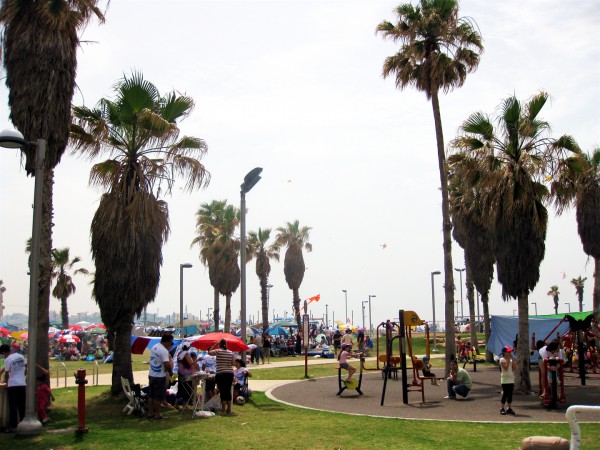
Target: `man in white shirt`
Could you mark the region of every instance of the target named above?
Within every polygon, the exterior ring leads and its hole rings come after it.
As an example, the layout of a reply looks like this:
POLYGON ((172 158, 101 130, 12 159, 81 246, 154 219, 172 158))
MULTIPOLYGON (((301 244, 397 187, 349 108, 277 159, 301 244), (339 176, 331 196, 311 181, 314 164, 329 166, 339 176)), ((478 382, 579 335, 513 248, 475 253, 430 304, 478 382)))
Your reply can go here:
POLYGON ((161 419, 166 418, 161 413, 161 403, 166 399, 167 381, 166 375, 168 374, 170 378, 173 374, 173 361, 169 351, 173 345, 173 335, 163 335, 160 342, 152 347, 151 352, 149 374, 149 409, 148 418, 161 419))
POLYGON ((15 431, 19 422, 24 418, 26 402, 26 388, 25 373, 27 362, 25 358, 20 354, 16 352, 11 353, 9 346, 5 344, 0 346, 0 353, 5 359, 5 365, 4 369, 6 373, 7 385, 7 395, 9 407, 9 432, 15 431))

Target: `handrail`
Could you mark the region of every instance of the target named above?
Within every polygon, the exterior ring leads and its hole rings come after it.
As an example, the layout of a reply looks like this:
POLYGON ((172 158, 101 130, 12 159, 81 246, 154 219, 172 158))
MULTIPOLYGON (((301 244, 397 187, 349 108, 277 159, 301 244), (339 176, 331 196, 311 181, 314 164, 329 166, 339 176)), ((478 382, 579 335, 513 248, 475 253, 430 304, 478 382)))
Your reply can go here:
POLYGON ((593 412, 600 413, 600 406, 578 405, 573 405, 569 407, 568 406, 565 416, 569 424, 570 429, 571 433, 570 446, 570 450, 577 450, 580 448, 581 440, 581 435, 579 425, 576 417, 576 413, 581 412, 593 412))
MULTIPOLYGON (((64 376, 65 384, 64 386, 66 389, 67 385, 67 370, 66 365, 62 362, 61 361, 62 368, 64 371, 64 376)), ((56 387, 58 387, 60 383, 60 376, 59 372, 61 368, 58 366, 56 366, 56 387)))
POLYGON ((92 374, 93 384, 96 386, 98 386, 99 382, 99 368, 98 364, 96 360, 94 360, 93 368, 92 370, 92 374))

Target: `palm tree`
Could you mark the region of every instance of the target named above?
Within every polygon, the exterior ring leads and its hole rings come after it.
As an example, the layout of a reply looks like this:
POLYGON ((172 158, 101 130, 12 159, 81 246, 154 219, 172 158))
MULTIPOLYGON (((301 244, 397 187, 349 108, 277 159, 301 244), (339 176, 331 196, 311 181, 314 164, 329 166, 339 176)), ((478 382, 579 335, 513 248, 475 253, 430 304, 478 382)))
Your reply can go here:
MULTIPOLYGON (((467 295, 469 299, 469 280, 473 283, 480 294, 483 308, 485 341, 489 340, 491 333, 489 309, 489 292, 493 278, 493 267, 495 262, 492 237, 482 222, 481 195, 478 189, 477 181, 479 174, 477 170, 477 161, 462 154, 449 155, 448 161, 449 173, 450 208, 453 227, 453 236, 465 252, 465 264, 467 275, 467 295)), ((486 350, 486 360, 492 363, 494 356, 491 352, 486 350)), ((472 328, 471 340, 475 339, 472 328)), ((471 306, 471 298, 468 302, 471 306)))
MULTIPOLYGON (((454 342, 454 292, 453 267, 451 251, 451 227, 448 200, 448 187, 444 143, 440 108, 438 95, 440 91, 447 92, 464 84, 467 74, 477 69, 483 49, 481 38, 472 20, 458 17, 458 0, 420 0, 419 5, 405 4, 399 5, 395 10, 397 21, 395 25, 388 21, 381 22, 375 30, 385 37, 403 45, 395 55, 386 58, 383 68, 383 78, 394 75, 397 88, 403 89, 408 86, 414 86, 425 93, 427 99, 431 99, 435 126, 442 199, 442 222, 444 258, 446 342, 454 342)), ((446 346, 446 372, 449 372, 452 346, 446 346)))
POLYGON ((552 183, 552 191, 559 215, 573 203, 575 204, 578 229, 585 253, 593 258, 595 263, 594 274, 593 308, 597 323, 600 319, 600 239, 597 238, 600 234, 600 148, 596 148, 591 155, 579 152, 560 162, 557 176, 552 183))
POLYGON ((83 106, 73 108, 72 143, 76 150, 93 158, 108 154, 111 158, 92 166, 89 183, 105 188, 91 226, 91 247, 96 266, 93 294, 99 306, 102 318, 107 328, 109 342, 114 351, 112 391, 121 392, 121 376, 132 379, 130 339, 133 321, 155 297, 159 283, 162 260, 162 247, 169 233, 168 204, 159 198, 162 193, 170 193, 176 176, 185 177, 187 190, 207 186, 210 176, 198 159, 206 152, 206 145, 201 139, 187 136, 180 137, 177 123, 192 111, 195 102, 189 97, 171 92, 162 97, 156 86, 145 80, 139 72, 118 81, 114 87, 115 100, 101 99, 94 110, 83 106))
MULTIPOLYGON (((67 300, 77 289, 68 270, 72 269, 77 263, 81 262, 80 257, 74 257, 71 261, 69 247, 65 247, 64 249, 52 249, 52 258, 54 270, 53 272, 56 279, 56 284, 52 292, 53 296, 61 301, 61 311, 62 325, 63 329, 68 328, 69 324, 67 300)), ((80 274, 89 275, 89 271, 84 268, 77 268, 72 275, 80 274)))
MULTIPOLYGON (((95 16, 102 23, 105 17, 97 6, 99 0, 76 0, 38 1, 5 0, 0 3, 1 42, 3 53, 3 63, 6 70, 6 82, 9 92, 10 119, 14 125, 29 140, 44 138, 47 142, 43 186, 38 305, 36 355, 36 363, 45 368, 49 368, 47 334, 49 326, 50 287, 52 266, 51 260, 54 169, 59 162, 68 142, 71 119, 71 105, 74 91, 77 64, 76 53, 79 43, 79 31, 95 16)), ((30 147, 23 150, 25 155, 25 168, 28 175, 34 176, 36 148, 30 147)))
POLYGON ((240 271, 238 261, 239 240, 235 236, 236 230, 240 223, 240 210, 232 205, 228 205, 226 200, 218 201, 214 200, 210 203, 202 204, 196 214, 197 220, 196 228, 199 235, 192 241, 192 245, 196 244, 200 245, 200 260, 209 270, 209 278, 214 290, 214 317, 215 331, 218 330, 220 311, 219 298, 220 294, 226 295, 225 331, 229 331, 231 319, 231 310, 230 305, 232 293, 236 290, 240 282, 240 271))
POLYGON ((276 241, 271 246, 267 246, 267 243, 270 238, 271 228, 263 229, 259 228, 257 232, 253 231, 249 232, 249 236, 247 242, 248 246, 247 259, 250 260, 256 255, 256 273, 259 279, 259 283, 261 288, 261 294, 262 314, 263 332, 266 332, 269 324, 268 317, 269 306, 268 301, 268 278, 271 270, 270 261, 272 259, 279 261, 280 256, 279 252, 280 248, 276 241))
POLYGON ((3 317, 3 312, 5 308, 3 304, 3 295, 6 290, 5 286, 4 285, 3 280, 0 280, 0 317, 3 317))
POLYGON ((555 314, 558 314, 559 296, 560 294, 559 289, 557 285, 553 285, 548 292, 547 295, 553 297, 555 314))
POLYGON ((287 222, 286 227, 277 227, 276 245, 280 247, 286 246, 287 248, 284 259, 284 272, 287 284, 293 292, 293 306, 298 327, 301 326, 299 289, 304 277, 305 267, 302 250, 304 249, 310 253, 312 250, 312 245, 308 242, 309 238, 310 227, 300 227, 298 219, 292 223, 287 222))
POLYGON ((529 393, 531 388, 529 373, 529 329, 528 296, 539 280, 539 268, 545 252, 545 241, 548 214, 543 202, 549 197, 548 189, 543 185, 544 178, 565 150, 577 150, 577 144, 569 135, 555 139, 546 136, 550 125, 538 117, 548 98, 546 93, 542 92, 535 95, 524 105, 514 96, 502 101, 496 129, 488 116, 480 112, 472 114, 461 126, 459 135, 451 144, 479 163, 474 172, 478 175, 466 180, 475 180, 481 195, 482 222, 492 235, 498 277, 504 299, 518 298, 519 322, 517 348, 519 368, 514 386, 522 393, 529 393))
POLYGON ((583 302, 584 284, 588 277, 584 278, 583 279, 580 275, 578 278, 572 278, 571 282, 575 287, 579 305, 579 312, 583 312, 583 302))

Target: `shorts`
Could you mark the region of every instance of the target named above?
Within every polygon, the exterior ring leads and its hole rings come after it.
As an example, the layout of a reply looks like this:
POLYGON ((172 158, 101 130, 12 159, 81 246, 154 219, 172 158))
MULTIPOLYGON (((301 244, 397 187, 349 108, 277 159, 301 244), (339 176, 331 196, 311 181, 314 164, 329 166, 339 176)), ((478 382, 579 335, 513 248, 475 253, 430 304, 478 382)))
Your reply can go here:
POLYGON ((231 389, 233 385, 234 373, 217 373, 215 379, 217 387, 219 388, 221 401, 223 402, 232 400, 232 396, 231 389))
POLYGON ((349 364, 347 363, 341 363, 339 364, 340 368, 342 368, 348 370, 349 368, 349 364))
POLYGON ((149 376, 149 389, 148 394, 149 398, 162 402, 166 397, 166 388, 167 390, 166 381, 166 377, 153 377, 149 376))

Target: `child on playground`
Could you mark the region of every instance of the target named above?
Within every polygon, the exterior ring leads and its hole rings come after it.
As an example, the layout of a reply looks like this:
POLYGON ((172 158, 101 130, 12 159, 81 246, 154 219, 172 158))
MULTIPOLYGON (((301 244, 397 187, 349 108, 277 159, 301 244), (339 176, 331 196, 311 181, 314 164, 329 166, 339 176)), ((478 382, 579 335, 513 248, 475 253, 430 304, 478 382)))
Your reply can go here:
POLYGON ((45 425, 50 419, 47 413, 47 409, 50 404, 50 401, 55 401, 55 398, 52 393, 50 387, 46 383, 47 374, 42 374, 36 378, 36 412, 40 421, 45 425))
POLYGON ((348 376, 346 380, 350 379, 355 372, 356 372, 356 368, 347 363, 347 359, 352 357, 351 350, 351 345, 346 343, 341 345, 341 351, 338 357, 339 363, 339 367, 343 369, 348 370, 348 376))
POLYGON ((431 372, 431 367, 432 367, 429 361, 430 361, 428 356, 424 356, 422 359, 424 364, 423 367, 422 372, 424 377, 427 377, 431 379, 431 384, 434 385, 438 386, 439 382, 435 374, 436 373, 431 372))

